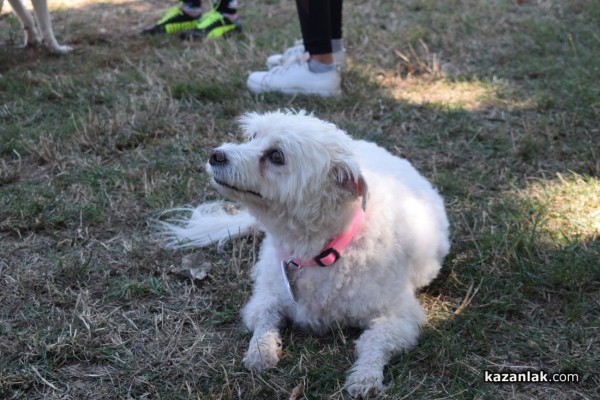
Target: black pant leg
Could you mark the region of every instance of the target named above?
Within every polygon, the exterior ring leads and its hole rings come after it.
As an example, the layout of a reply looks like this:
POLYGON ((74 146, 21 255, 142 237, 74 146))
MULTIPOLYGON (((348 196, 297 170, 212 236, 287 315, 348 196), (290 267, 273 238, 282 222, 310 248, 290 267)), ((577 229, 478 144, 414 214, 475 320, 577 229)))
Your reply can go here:
POLYGON ((332 52, 331 43, 332 34, 331 27, 331 0, 296 0, 296 2, 305 49, 310 54, 327 54, 332 52))

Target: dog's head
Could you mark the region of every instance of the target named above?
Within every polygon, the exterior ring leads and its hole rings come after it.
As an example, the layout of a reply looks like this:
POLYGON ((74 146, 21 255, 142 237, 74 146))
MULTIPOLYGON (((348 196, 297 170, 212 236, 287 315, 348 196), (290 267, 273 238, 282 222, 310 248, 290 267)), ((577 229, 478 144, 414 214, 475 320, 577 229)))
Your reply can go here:
POLYGON ((249 113, 240 118, 241 126, 249 141, 241 144, 225 144, 213 150, 207 165, 207 170, 216 189, 227 197, 237 200, 250 207, 278 208, 282 210, 310 213, 312 207, 321 209, 329 207, 332 211, 361 197, 365 208, 367 196, 367 187, 352 150, 352 139, 333 124, 325 122, 303 112, 278 112, 261 114, 249 113))

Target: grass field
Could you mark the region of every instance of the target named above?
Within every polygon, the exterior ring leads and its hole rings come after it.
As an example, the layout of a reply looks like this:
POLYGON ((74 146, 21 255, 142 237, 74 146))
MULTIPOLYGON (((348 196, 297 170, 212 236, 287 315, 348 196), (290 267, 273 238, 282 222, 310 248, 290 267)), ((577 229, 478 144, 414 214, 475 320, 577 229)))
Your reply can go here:
POLYGON ((186 44, 173 37, 144 38, 138 33, 157 19, 169 4, 158 0, 49 1, 58 41, 74 46, 74 52, 58 57, 39 49, 15 49, 21 40, 17 20, 5 10, 0 19, 0 377, 0 398, 7 399, 344 399, 343 379, 353 360, 353 343, 359 332, 335 330, 323 338, 292 330, 284 330, 284 356, 278 368, 256 376, 245 370, 241 361, 249 339, 238 313, 250 293, 249 273, 259 238, 248 238, 198 253, 162 249, 152 235, 149 222, 165 209, 217 198, 202 168, 212 146, 241 139, 235 118, 243 112, 286 108, 305 109, 337 124, 355 137, 372 140, 410 161, 437 186, 445 198, 452 228, 452 249, 439 278, 419 296, 429 318, 417 347, 386 367, 383 399, 596 399, 600 397, 600 29, 600 0, 526 0, 522 6, 511 0, 417 0, 345 1, 345 40, 350 63, 343 75, 343 97, 330 99, 249 94, 244 86, 248 72, 263 68, 266 57, 292 44, 300 35, 293 1, 241 1, 244 34, 226 41, 186 44), (484 383, 485 371, 537 371, 578 373, 579 383, 484 383), (181 266, 199 264, 201 255, 213 268, 206 279, 196 280, 180 275, 181 266))

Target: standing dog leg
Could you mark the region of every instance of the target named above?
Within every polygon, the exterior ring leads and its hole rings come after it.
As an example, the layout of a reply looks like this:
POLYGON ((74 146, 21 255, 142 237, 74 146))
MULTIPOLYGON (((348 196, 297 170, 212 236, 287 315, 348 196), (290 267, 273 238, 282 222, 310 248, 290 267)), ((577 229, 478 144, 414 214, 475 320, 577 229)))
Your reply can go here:
POLYGON ((32 15, 24 6, 21 0, 9 0, 10 5, 11 4, 12 8, 17 15, 23 28, 25 37, 24 38, 24 46, 33 45, 38 45, 42 43, 42 40, 32 15))
POLYGON ((401 353, 411 348, 417 343, 420 327, 424 320, 424 316, 416 299, 414 297, 409 304, 399 304, 399 309, 407 311, 405 315, 399 317, 395 316, 383 316, 372 321, 371 327, 362 334, 356 343, 357 360, 349 372, 345 383, 345 387, 349 394, 355 397, 367 397, 379 393, 383 387, 383 369, 393 356, 401 353))
POLYGON ((72 50, 72 47, 64 45, 59 45, 54 35, 47 3, 47 0, 32 0, 33 7, 37 17, 43 38, 44 44, 49 50, 55 53, 66 53, 72 50))
POLYGON ((282 354, 282 342, 279 330, 282 320, 281 312, 274 299, 266 304, 264 298, 258 299, 255 295, 246 306, 243 312, 244 320, 249 329, 253 330, 253 336, 250 342, 248 350, 244 358, 244 365, 250 370, 258 372, 266 369, 273 368, 278 362, 282 354))

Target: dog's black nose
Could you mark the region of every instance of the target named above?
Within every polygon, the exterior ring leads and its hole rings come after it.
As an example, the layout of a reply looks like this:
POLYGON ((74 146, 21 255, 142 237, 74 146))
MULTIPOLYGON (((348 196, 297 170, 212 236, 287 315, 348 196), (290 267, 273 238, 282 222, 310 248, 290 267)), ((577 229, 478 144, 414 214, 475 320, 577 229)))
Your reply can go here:
POLYGON ((227 161, 227 159, 225 154, 222 150, 216 149, 214 149, 211 154, 209 161, 209 164, 213 166, 224 165, 227 161))

